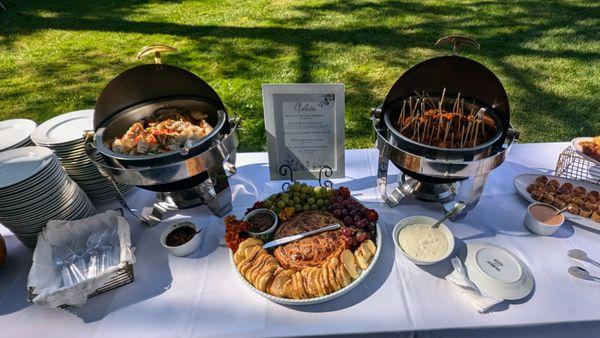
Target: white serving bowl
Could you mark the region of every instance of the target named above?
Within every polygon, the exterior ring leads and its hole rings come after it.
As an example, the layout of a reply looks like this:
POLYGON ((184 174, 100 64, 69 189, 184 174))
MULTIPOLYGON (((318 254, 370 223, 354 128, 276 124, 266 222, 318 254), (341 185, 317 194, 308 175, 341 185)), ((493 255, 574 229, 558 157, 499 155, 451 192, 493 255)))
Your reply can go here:
POLYGON ((265 208, 260 208, 251 211, 247 214, 244 217, 243 221, 248 221, 250 217, 256 214, 261 213, 267 213, 271 215, 274 221, 273 225, 268 229, 262 232, 255 232, 249 231, 247 232, 253 236, 258 237, 271 234, 272 233, 276 230, 279 223, 279 219, 277 214, 273 211, 265 208))
POLYGON ((161 235, 160 240, 162 246, 167 249, 169 253, 175 256, 180 257, 187 256, 197 251, 200 246, 204 231, 200 227, 193 223, 188 221, 183 221, 172 224, 165 229, 161 235), (191 227, 195 229, 195 231, 200 231, 192 237, 192 239, 185 243, 181 245, 177 246, 168 246, 166 243, 166 239, 169 234, 174 230, 180 227, 184 227, 186 226, 191 227))
POLYGON ((533 206, 538 205, 544 205, 549 207, 558 212, 560 210, 555 207, 549 204, 543 203, 533 203, 529 205, 526 212, 524 217, 523 222, 526 228, 531 232, 538 235, 545 236, 549 236, 555 233, 565 221, 565 217, 561 213, 562 222, 557 225, 550 225, 542 222, 534 218, 531 213, 530 210, 533 206))
POLYGON ((411 216, 400 220, 395 226, 393 232, 393 239, 396 246, 404 256, 417 265, 431 265, 442 261, 449 257, 454 249, 455 244, 453 235, 449 228, 442 222, 439 227, 443 232, 446 236, 448 242, 448 246, 447 250, 444 255, 440 258, 435 260, 429 261, 420 260, 413 257, 409 255, 404 251, 399 242, 398 235, 400 232, 400 230, 407 226, 415 224, 429 224, 433 225, 437 220, 433 218, 425 216, 411 216))

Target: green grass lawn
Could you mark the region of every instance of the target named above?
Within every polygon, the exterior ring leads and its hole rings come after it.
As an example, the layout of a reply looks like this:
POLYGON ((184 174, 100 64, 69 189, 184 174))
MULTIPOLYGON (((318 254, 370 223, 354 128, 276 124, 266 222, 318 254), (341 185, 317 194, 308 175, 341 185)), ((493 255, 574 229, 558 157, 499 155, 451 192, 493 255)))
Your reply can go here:
POLYGON ((465 49, 463 54, 484 64, 499 76, 509 95, 513 125, 522 131, 522 142, 566 141, 576 136, 600 134, 600 1, 465 1, 461 3, 448 1, 291 1, 103 1, 41 1, 1 0, 9 11, 0 13, 0 119, 23 117, 41 122, 60 113, 94 106, 95 99, 105 84, 119 73, 140 63, 133 57, 143 45, 162 43, 176 46, 181 52, 164 56, 164 62, 191 70, 214 86, 226 104, 242 117, 244 126, 241 149, 245 151, 265 149, 261 91, 261 83, 316 82, 343 82, 346 86, 346 143, 349 148, 372 147, 374 138, 369 121, 369 110, 382 102, 389 88, 405 70, 422 60, 449 52, 433 48, 438 37, 454 34, 470 36, 482 43, 481 51, 465 49))

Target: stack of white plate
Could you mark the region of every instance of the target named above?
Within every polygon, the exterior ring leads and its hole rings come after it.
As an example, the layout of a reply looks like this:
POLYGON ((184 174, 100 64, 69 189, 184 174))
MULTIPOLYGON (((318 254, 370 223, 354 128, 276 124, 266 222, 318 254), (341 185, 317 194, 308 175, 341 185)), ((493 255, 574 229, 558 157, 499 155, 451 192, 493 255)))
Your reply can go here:
MULTIPOLYGON (((101 174, 85 153, 83 134, 84 130, 93 130, 93 110, 81 110, 60 115, 49 120, 41 124, 30 137, 36 145, 50 148, 58 157, 64 168, 72 179, 83 189, 91 200, 95 202, 111 200, 114 200, 116 192, 113 185, 105 178, 101 174)), ((124 193, 130 190, 131 186, 119 184, 119 189, 124 193)), ((96 158, 97 161, 102 161, 102 158, 96 158)))
POLYGON ((12 119, 10 120, 0 121, 0 151, 34 145, 30 138, 30 137, 36 128, 36 124, 34 121, 26 119, 12 119))
POLYGON ((10 229, 27 247, 35 247, 38 233, 46 225, 49 220, 73 220, 85 218, 95 214, 96 210, 87 196, 62 168, 57 157, 47 148, 32 146, 9 150, 0 153, 0 223, 10 229))

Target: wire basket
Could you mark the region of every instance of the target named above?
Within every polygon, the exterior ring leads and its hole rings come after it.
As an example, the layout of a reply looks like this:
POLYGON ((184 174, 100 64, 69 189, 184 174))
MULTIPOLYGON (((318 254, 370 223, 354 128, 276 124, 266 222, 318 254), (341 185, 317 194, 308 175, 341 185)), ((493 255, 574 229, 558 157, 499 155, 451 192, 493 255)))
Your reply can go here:
POLYGON ((579 155, 570 145, 569 147, 562 151, 558 159, 554 175, 557 176, 582 181, 586 181, 595 184, 600 184, 600 166, 591 161, 588 160, 579 155))
MULTIPOLYGON (((106 284, 99 288, 92 294, 88 295, 88 299, 95 296, 127 284, 133 282, 134 280, 133 266, 127 262, 124 267, 114 272, 114 275, 108 280, 106 284)), ((35 288, 29 286, 28 291, 28 302, 33 302, 33 300, 37 295, 35 292, 35 288)), ((60 307, 66 307, 66 304, 60 307)))

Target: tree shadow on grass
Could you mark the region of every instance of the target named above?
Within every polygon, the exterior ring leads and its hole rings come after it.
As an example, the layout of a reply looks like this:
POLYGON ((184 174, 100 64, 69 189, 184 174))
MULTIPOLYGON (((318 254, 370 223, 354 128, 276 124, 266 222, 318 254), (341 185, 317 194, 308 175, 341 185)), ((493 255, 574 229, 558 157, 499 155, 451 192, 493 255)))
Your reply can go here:
MULTIPOLYGON (((380 104, 386 91, 400 74, 410 66, 429 57, 447 53, 433 50, 433 40, 442 36, 457 33, 473 37, 482 43, 482 51, 463 50, 461 54, 481 62, 497 74, 508 89, 513 107, 519 107, 512 118, 519 126, 535 134, 557 125, 566 127, 557 135, 539 135, 550 140, 564 139, 579 134, 598 134, 599 130, 597 87, 585 92, 561 96, 541 82, 554 76, 552 69, 538 69, 526 64, 515 64, 512 57, 526 57, 542 63, 557 59, 566 59, 584 64, 592 64, 600 59, 600 5, 592 3, 585 5, 557 1, 545 2, 525 0, 508 2, 496 1, 461 4, 388 1, 384 2, 329 2, 315 5, 293 4, 291 14, 282 19, 268 17, 263 20, 270 26, 252 27, 190 24, 154 21, 130 21, 125 16, 141 11, 148 1, 47 2, 7 3, 9 11, 0 15, 2 25, 0 45, 9 50, 15 49, 15 38, 49 29, 83 32, 90 31, 152 35, 157 33, 191 39, 193 47, 169 58, 169 62, 191 70, 203 77, 218 79, 238 78, 254 85, 248 89, 246 83, 230 84, 234 89, 216 89, 233 109, 252 121, 247 131, 252 136, 250 142, 242 145, 242 151, 263 149, 265 136, 261 126, 262 110, 259 104, 260 89, 255 80, 274 82, 273 75, 264 69, 280 67, 292 71, 291 82, 322 82, 319 70, 332 66, 323 61, 323 55, 332 44, 343 54, 345 50, 367 47, 371 54, 366 60, 352 59, 352 65, 377 60, 393 71, 370 75, 368 70, 359 72, 334 65, 333 71, 342 73, 338 80, 345 83, 348 90, 347 109, 348 139, 363 140, 372 139, 367 110, 380 104), (351 17, 350 23, 342 25, 313 25, 336 14, 351 17), (195 69, 199 58, 215 65, 210 70, 195 69), (589 43, 590 48, 573 48, 572 41, 589 43), (545 46, 543 39, 549 35, 556 41, 545 46)), ((91 59, 73 57, 67 63, 88 65, 85 91, 96 94, 104 84, 105 76, 95 77, 90 73, 100 69, 102 65, 90 64, 91 59)), ((56 90, 48 90, 46 99, 25 103, 24 110, 36 110, 48 106, 54 98, 73 94, 63 87, 56 90)), ((61 65, 50 64, 35 75, 45 79, 50 73, 61 78, 61 65)), ((74 102, 92 103, 92 94, 74 102)), ((113 70, 124 69, 131 65, 111 65, 113 70)), ((11 92, 13 99, 21 93, 11 92)), ((1 76, 12 76, 4 71, 1 76)))

